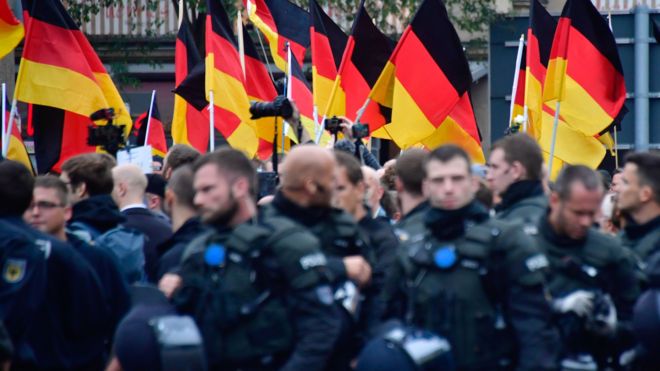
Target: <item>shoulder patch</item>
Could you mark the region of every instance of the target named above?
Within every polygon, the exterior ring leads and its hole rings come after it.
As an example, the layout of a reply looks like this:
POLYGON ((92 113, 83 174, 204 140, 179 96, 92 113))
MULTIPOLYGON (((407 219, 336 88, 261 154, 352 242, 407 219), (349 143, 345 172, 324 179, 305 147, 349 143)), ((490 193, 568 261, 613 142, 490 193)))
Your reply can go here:
POLYGON ((304 270, 308 270, 315 267, 324 266, 328 263, 325 256, 322 252, 317 252, 310 254, 301 257, 299 261, 301 266, 304 270))
POLYGON ((526 259, 525 264, 529 271, 533 272, 542 269, 546 268, 550 265, 545 255, 541 254, 536 254, 526 259))
POLYGON ((4 266, 2 275, 5 282, 11 284, 15 284, 21 282, 25 276, 25 273, 27 265, 27 261, 24 259, 7 259, 4 266))

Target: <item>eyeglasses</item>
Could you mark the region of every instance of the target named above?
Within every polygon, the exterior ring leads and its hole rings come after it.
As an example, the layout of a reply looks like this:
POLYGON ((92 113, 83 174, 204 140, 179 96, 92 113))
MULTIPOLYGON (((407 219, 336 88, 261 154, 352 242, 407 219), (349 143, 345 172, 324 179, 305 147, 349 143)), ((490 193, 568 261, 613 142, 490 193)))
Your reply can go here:
POLYGON ((30 209, 38 208, 44 210, 49 210, 60 207, 63 207, 63 205, 47 201, 39 201, 35 203, 34 202, 30 204, 30 209))

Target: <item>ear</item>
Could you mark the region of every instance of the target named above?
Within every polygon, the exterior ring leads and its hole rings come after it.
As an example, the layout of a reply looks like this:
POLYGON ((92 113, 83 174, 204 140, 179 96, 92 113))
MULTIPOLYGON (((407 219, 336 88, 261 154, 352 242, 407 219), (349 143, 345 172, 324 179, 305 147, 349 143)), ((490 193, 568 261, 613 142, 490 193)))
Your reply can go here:
POLYGON ((75 194, 78 199, 80 199, 87 194, 86 184, 83 182, 81 182, 74 190, 73 188, 73 193, 75 194))
POLYGON ((72 207, 70 206, 65 206, 64 209, 64 213, 65 219, 67 222, 71 219, 72 215, 72 207))
POLYGON ((473 194, 475 194, 478 192, 480 185, 480 178, 476 175, 472 174, 471 176, 471 180, 470 184, 472 189, 473 194))
POLYGON ((556 193, 558 192, 551 192, 548 198, 549 205, 552 210, 556 210, 558 207, 560 203, 560 199, 558 194, 556 193))
POLYGON ((394 179, 395 190, 400 193, 404 191, 402 182, 398 176, 397 175, 394 179))
POLYGON ((310 178, 306 178, 303 182, 303 187, 307 194, 314 194, 318 191, 318 187, 314 181, 310 178))
POLYGON ((164 203, 170 205, 174 203, 176 197, 173 191, 172 190, 167 188, 165 191, 164 199, 164 203))
POLYGON ((646 185, 642 185, 640 188, 639 193, 640 201, 644 203, 648 202, 652 200, 653 200, 653 191, 650 186, 646 185))
POLYGON ((514 161, 511 165, 512 176, 517 180, 520 180, 526 177, 526 171, 523 165, 518 161, 514 161))
POLYGON ((233 183, 231 187, 232 187, 232 191, 234 195, 234 197, 238 198, 242 198, 249 197, 249 189, 248 180, 244 177, 238 177, 233 183))

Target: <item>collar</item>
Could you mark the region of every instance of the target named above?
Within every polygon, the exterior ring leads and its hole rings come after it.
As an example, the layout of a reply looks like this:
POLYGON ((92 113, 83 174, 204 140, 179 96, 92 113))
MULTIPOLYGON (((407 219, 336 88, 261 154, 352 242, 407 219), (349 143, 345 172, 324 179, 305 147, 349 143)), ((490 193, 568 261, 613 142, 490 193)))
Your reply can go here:
POLYGON ((303 207, 286 198, 282 192, 278 191, 275 195, 272 204, 279 212, 299 223, 308 227, 313 226, 326 217, 332 210, 330 207, 303 207))
POLYGON ((660 228, 660 214, 653 219, 644 224, 637 224, 632 218, 628 217, 626 218, 627 220, 626 226, 624 227, 625 233, 627 237, 633 240, 637 240, 642 238, 653 231, 660 228))
POLYGON ((494 207, 496 211, 502 211, 507 209, 516 203, 524 199, 540 196, 544 194, 543 187, 541 181, 535 180, 522 180, 511 184, 508 188, 502 195, 502 201, 494 207))
POLYGON ((405 215, 400 219, 404 220, 409 218, 416 214, 425 212, 426 211, 430 208, 430 204, 428 200, 425 200, 420 203, 412 209, 405 215))
POLYGON ((587 241, 587 237, 577 240, 564 235, 561 235, 556 232, 550 223, 548 214, 546 214, 541 218, 539 226, 540 226, 539 231, 542 236, 553 245, 558 247, 571 248, 580 247, 584 245, 587 241))
POLYGON ((147 209, 146 205, 142 203, 135 203, 127 205, 120 209, 120 212, 123 212, 129 209, 137 208, 146 209, 147 209))
POLYGON ((431 207, 426 213, 424 221, 427 227, 435 237, 441 240, 451 240, 459 237, 465 234, 468 223, 480 223, 488 219, 489 215, 486 209, 478 202, 474 200, 471 203, 457 210, 448 210, 431 207))

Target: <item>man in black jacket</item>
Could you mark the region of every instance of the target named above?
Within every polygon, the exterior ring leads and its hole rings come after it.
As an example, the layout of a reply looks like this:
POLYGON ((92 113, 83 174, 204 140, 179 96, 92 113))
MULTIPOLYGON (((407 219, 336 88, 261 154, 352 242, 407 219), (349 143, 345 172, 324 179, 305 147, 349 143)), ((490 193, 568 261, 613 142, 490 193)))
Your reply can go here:
POLYGON ((528 134, 519 133, 502 138, 494 144, 489 159, 486 179, 492 191, 500 196, 501 202, 495 206, 497 218, 512 221, 518 220, 527 223, 534 224, 545 212, 547 205, 547 200, 543 190, 542 179, 543 173, 542 169, 543 159, 540 147, 528 134))
POLYGON ((121 212, 126 218, 124 225, 129 228, 133 228, 144 233, 146 240, 144 245, 145 271, 149 280, 155 283, 156 277, 156 268, 158 256, 157 246, 167 240, 172 234, 171 226, 161 219, 148 209, 144 203, 145 192, 147 185, 147 179, 138 166, 130 164, 116 166, 112 171, 114 185, 112 196, 121 212))
POLYGON ((173 171, 166 188, 164 205, 166 212, 170 215, 174 234, 167 240, 158 246, 158 252, 160 256, 157 269, 157 279, 159 280, 165 274, 176 270, 180 265, 183 252, 188 244, 199 235, 207 230, 207 227, 203 225, 199 217, 197 209, 194 204, 195 191, 193 185, 193 180, 194 174, 190 165, 186 165, 173 171))

